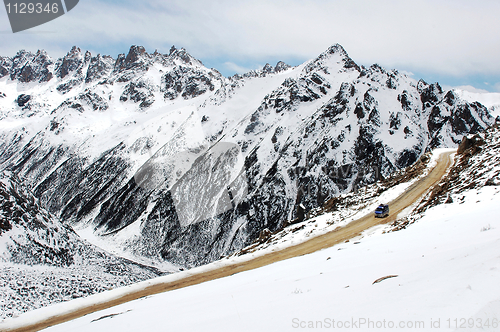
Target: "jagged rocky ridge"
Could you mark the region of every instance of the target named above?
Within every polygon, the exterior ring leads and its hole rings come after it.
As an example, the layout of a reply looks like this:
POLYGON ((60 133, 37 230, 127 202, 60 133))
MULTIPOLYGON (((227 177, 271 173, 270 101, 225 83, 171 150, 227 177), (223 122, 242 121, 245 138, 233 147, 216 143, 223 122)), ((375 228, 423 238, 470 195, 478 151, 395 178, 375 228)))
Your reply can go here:
POLYGON ((462 101, 453 91, 443 91, 440 85, 417 81, 395 70, 387 70, 377 65, 366 67, 357 65, 340 45, 334 45, 315 59, 293 68, 283 63, 244 75, 226 78, 214 69, 209 69, 182 49, 171 48, 169 54, 147 53, 143 47, 134 46, 116 59, 107 56, 84 54, 76 46, 63 59, 53 60, 40 50, 37 54, 21 51, 15 57, 0 59, 0 118, 2 122, 0 165, 20 177, 46 209, 77 230, 89 226, 106 241, 136 257, 170 262, 189 267, 207 263, 242 248, 253 241, 265 229, 276 231, 332 197, 378 180, 415 162, 425 152, 433 148, 457 146, 466 134, 479 132, 494 122, 484 105, 462 101))

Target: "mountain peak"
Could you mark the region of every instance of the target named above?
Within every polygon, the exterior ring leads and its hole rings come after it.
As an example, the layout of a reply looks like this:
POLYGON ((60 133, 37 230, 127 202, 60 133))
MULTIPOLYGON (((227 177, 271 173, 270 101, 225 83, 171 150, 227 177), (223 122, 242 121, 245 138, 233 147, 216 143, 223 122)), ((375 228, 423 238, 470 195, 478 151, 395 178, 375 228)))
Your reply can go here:
POLYGON ((320 70, 328 72, 328 67, 333 66, 338 66, 339 63, 343 67, 341 70, 352 69, 359 71, 362 69, 350 58, 348 54, 345 50, 341 45, 337 43, 331 46, 325 51, 318 56, 317 58, 309 62, 309 63, 304 69, 306 73, 316 70, 320 70), (339 57, 341 62, 338 61, 339 57))
POLYGON ((183 63, 191 65, 195 64, 199 64, 202 65, 201 61, 195 58, 187 52, 188 51, 184 48, 177 49, 175 46, 172 46, 169 53, 169 57, 173 60, 178 59, 182 61, 183 63))
POLYGON ((81 49, 79 47, 75 46, 73 46, 70 51, 69 51, 67 55, 74 54, 81 54, 81 49))
POLYGON ((329 47, 325 53, 334 54, 340 54, 345 56, 349 56, 348 55, 344 48, 339 44, 337 43, 329 47))
POLYGON ((37 57, 41 56, 42 57, 49 57, 47 53, 44 49, 40 49, 42 50, 38 50, 36 54, 37 57))
POLYGON ((239 78, 244 77, 248 78, 253 77, 264 77, 271 74, 277 74, 287 70, 292 67, 291 66, 282 61, 279 61, 274 67, 268 63, 266 63, 262 69, 255 70, 251 70, 250 72, 245 73, 241 75, 237 74, 232 77, 239 78))
POLYGON ((78 69, 83 63, 83 56, 80 48, 73 46, 71 50, 61 59, 57 61, 56 70, 56 76, 62 78, 66 77, 69 73, 73 71, 78 69))
POLYGON ((126 57, 124 53, 118 55, 115 63, 115 67, 114 71, 119 72, 143 65, 143 58, 148 57, 149 55, 143 46, 132 45, 129 50, 128 55, 127 53, 126 57))
POLYGON ((274 72, 278 73, 286 70, 290 68, 291 68, 291 66, 282 61, 279 61, 276 65, 274 69, 274 72))
POLYGON ((134 63, 144 54, 148 55, 148 54, 143 46, 140 46, 132 45, 130 48, 129 52, 125 60, 125 64, 129 64, 134 63))
POLYGON ((262 71, 266 73, 269 73, 274 71, 274 69, 269 63, 265 63, 267 64, 263 67, 262 71))
POLYGON ((36 54, 21 49, 12 60, 12 64, 10 76, 11 80, 18 79, 21 83, 36 82, 40 83, 49 81, 54 76, 50 70, 49 66, 53 64, 53 60, 50 58, 45 50, 38 50, 36 54))

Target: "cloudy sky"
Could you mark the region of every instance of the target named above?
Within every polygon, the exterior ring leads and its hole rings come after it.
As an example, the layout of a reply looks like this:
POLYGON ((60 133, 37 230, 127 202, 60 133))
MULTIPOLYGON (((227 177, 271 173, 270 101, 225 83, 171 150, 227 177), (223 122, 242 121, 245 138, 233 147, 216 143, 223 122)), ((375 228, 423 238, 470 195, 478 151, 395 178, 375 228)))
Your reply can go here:
POLYGON ((412 74, 415 79, 422 78, 431 83, 437 81, 446 86, 460 86, 469 85, 477 89, 500 92, 500 1, 496 0, 300 0, 123 0, 81 0, 74 9, 60 18, 30 30, 12 34, 5 8, 0 8, 0 55, 13 56, 20 49, 34 51, 45 48, 53 58, 63 56, 74 45, 91 52, 115 56, 121 53, 126 53, 131 45, 143 45, 149 53, 156 50, 166 54, 172 45, 183 47, 207 66, 215 68, 227 75, 261 67, 267 62, 274 64, 279 60, 296 65, 315 57, 333 44, 340 43, 357 64, 368 65, 376 63, 390 69, 395 68, 412 74))

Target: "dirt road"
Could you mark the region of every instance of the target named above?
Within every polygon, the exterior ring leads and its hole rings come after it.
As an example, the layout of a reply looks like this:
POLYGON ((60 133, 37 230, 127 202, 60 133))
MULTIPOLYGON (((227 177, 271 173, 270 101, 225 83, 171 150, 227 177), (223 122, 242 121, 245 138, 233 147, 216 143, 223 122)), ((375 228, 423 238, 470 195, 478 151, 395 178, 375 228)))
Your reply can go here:
POLYGON ((436 166, 430 172, 427 176, 418 181, 390 203, 391 215, 383 219, 376 218, 371 214, 353 221, 344 227, 323 235, 312 238, 303 243, 264 255, 244 262, 226 266, 202 273, 191 275, 181 279, 162 284, 156 284, 136 292, 128 294, 114 300, 80 309, 60 316, 47 317, 43 320, 32 325, 14 329, 8 329, 4 331, 38 331, 48 327, 81 317, 85 315, 150 295, 182 288, 254 269, 279 261, 311 253, 341 243, 358 235, 365 230, 377 225, 394 221, 399 213, 416 201, 430 188, 439 182, 453 162, 451 156, 452 152, 448 152, 441 155, 436 166))

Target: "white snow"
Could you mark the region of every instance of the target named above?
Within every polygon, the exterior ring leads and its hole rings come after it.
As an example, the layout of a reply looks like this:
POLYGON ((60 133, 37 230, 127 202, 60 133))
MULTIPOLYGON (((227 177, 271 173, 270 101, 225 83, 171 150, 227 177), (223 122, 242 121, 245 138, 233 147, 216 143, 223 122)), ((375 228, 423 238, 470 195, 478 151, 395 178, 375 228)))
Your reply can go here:
MULTIPOLYGON (((268 247, 272 250, 280 249, 300 243, 309 238, 330 232, 336 228, 344 226, 352 221, 363 217, 373 212, 379 204, 385 204, 390 202, 402 194, 412 185, 417 181, 428 174, 432 168, 436 165, 441 154, 455 151, 455 149, 442 148, 434 150, 425 170, 417 177, 407 182, 400 183, 379 195, 374 195, 371 193, 379 188, 375 185, 367 189, 364 194, 356 193, 357 196, 361 202, 355 203, 347 209, 323 214, 316 217, 312 217, 285 230, 272 238, 271 245, 266 243, 255 248, 261 250, 268 247)), ((419 202, 415 202, 412 206, 410 206, 398 215, 398 219, 406 216, 419 202)), ((387 226, 381 226, 377 228, 381 233, 387 226)), ((449 157, 454 158, 454 154, 449 157)), ((353 194, 347 194, 349 197, 353 194)))
MULTIPOLYGON (((147 323, 154 330, 165 328, 192 330, 293 330, 293 318, 304 319, 322 319, 326 314, 347 319, 349 315, 372 314, 368 307, 376 302, 375 319, 394 303, 397 313, 401 314, 405 303, 424 306, 420 314, 431 312, 423 300, 417 300, 414 290, 426 283, 422 272, 422 279, 404 279, 404 275, 411 274, 413 267, 402 258, 422 249, 401 238, 403 233, 415 239, 424 234, 417 232, 419 224, 399 233, 383 235, 385 227, 374 228, 364 233, 361 244, 337 247, 224 279, 149 298, 88 316, 54 329, 95 329, 105 329, 107 325, 119 322, 114 328, 147 330, 147 323), (414 282, 407 293, 403 290, 400 297, 390 288, 386 293, 374 292, 402 279, 414 282), (387 272, 401 275, 372 287, 363 277, 373 280, 384 275, 391 266, 399 266, 397 271, 387 272), (90 320, 118 312, 126 313, 89 324, 90 320), (389 243, 396 255, 389 255, 378 248, 389 243), (325 252, 333 258, 326 262, 325 252), (344 291, 343 282, 351 286, 344 291), (373 266, 380 259, 380 266, 373 266)), ((172 102, 164 99, 158 88, 153 89, 156 102, 152 108, 142 111, 133 103, 119 101, 125 83, 116 83, 116 89, 92 83, 92 91, 107 100, 109 108, 105 113, 88 109, 84 113, 64 108, 53 114, 49 112, 67 99, 75 97, 84 92, 84 86, 77 88, 64 95, 54 91, 61 80, 53 80, 46 84, 15 84, 5 78, 0 80, 0 90, 8 97, 0 99, 0 130, 5 132, 26 127, 26 140, 47 127, 53 118, 66 128, 59 134, 47 132, 53 144, 64 143, 80 155, 89 157, 88 163, 122 141, 131 150, 129 176, 133 175, 146 161, 157 154, 166 159, 181 151, 203 147, 212 136, 234 143, 249 142, 249 148, 244 153, 243 158, 259 143, 258 160, 265 171, 275 162, 278 152, 270 139, 279 127, 284 138, 299 132, 314 113, 333 96, 328 94, 291 112, 262 112, 259 134, 245 133, 244 129, 266 96, 273 92, 287 78, 298 80, 305 75, 306 65, 262 78, 244 78, 234 90, 224 90, 228 95, 224 101, 216 93, 220 87, 217 80, 215 90, 202 97, 172 102), (40 109, 29 116, 14 103, 17 96, 29 90, 40 109), (167 145, 174 135, 177 139, 175 145, 167 145), (221 128, 223 137, 216 136, 221 128), (206 115, 207 122, 200 121, 206 115)), ((376 205, 387 202, 398 196, 414 182, 408 182, 398 186, 378 197, 342 214, 326 214, 304 221, 302 230, 288 234, 263 250, 239 257, 234 257, 199 268, 28 313, 17 320, 4 322, 0 327, 21 325, 40 318, 110 299, 154 283, 172 280, 258 255, 303 241, 312 236, 324 233, 373 211, 376 205)), ((358 86, 360 99, 369 89, 378 101, 377 108, 382 109, 380 131, 376 136, 388 144, 388 150, 398 150, 418 143, 418 139, 401 130, 390 134, 389 114, 402 109, 397 97, 401 90, 415 90, 413 79, 401 79, 397 90, 371 89, 374 78, 361 78, 366 90, 358 86)), ((79 235, 111 252, 148 264, 159 266, 155 262, 142 260, 125 251, 126 244, 138 236, 141 226, 140 218, 115 236, 105 240, 95 235, 91 227, 78 229, 79 235)), ((331 137, 346 134, 338 152, 348 148, 358 134, 344 129, 360 120, 347 114, 337 125, 309 137, 301 152, 306 156, 308 147, 314 146, 319 136, 327 134, 331 137)), ((351 82, 358 77, 359 72, 337 71, 342 65, 338 55, 327 59, 332 73, 324 77, 336 92, 342 82, 351 82)), ((468 100, 480 100, 494 112, 500 109, 500 96, 482 96, 463 93, 459 97, 468 100)), ((163 70, 171 69, 155 63, 153 70, 147 72, 144 82, 159 87, 163 70)), ((401 114, 401 128, 411 124, 410 114, 401 114)), ((480 226, 490 234, 495 234, 495 222, 480 226)), ((188 169, 195 155, 184 164, 179 165, 179 176, 188 169)), ((284 173, 290 198, 296 189, 284 173)), ((178 269, 167 262, 159 268, 170 271, 178 269)), ((336 153, 327 157, 333 160, 350 157, 336 153)), ((446 266, 444 259, 432 263, 439 267, 446 266)), ((422 223, 434 215, 430 211, 422 223)), ((433 240, 446 243, 447 239, 438 238, 433 240)), ((341 165, 350 160, 338 160, 341 165)), ((480 194, 498 197, 488 192, 480 194)), ((432 240, 424 237, 424 244, 432 240)))
MULTIPOLYGON (((340 146, 328 150, 323 157, 340 165, 348 165, 355 162, 352 148, 359 137, 359 124, 368 121, 368 114, 361 119, 349 111, 330 122, 318 121, 321 107, 328 104, 342 83, 352 83, 358 89, 349 101, 349 110, 364 103, 365 93, 376 98, 371 108, 380 114, 380 123, 375 126, 374 141, 385 142, 387 157, 395 166, 403 149, 421 151, 414 147, 426 148, 427 135, 420 122, 420 111, 403 112, 398 96, 408 90, 413 110, 423 109, 416 88, 417 82, 409 77, 397 75, 396 90, 386 87, 386 73, 374 71, 368 76, 361 76, 357 70, 344 68, 344 53, 337 51, 331 54, 327 52, 300 66, 262 77, 231 79, 223 78, 193 59, 193 68, 213 78, 214 89, 188 101, 180 97, 172 101, 164 97, 162 89, 162 77, 174 68, 174 63, 157 60, 145 71, 131 72, 132 82, 139 82, 147 86, 155 101, 149 108, 142 109, 131 100, 122 101, 121 97, 128 82, 122 82, 112 75, 112 84, 100 84, 100 80, 78 85, 65 94, 58 91, 57 86, 74 78, 72 74, 63 79, 55 78, 44 84, 26 84, 10 81, 7 77, 0 79, 0 90, 7 96, 0 99, 0 131, 5 132, 5 138, 17 131, 26 143, 36 135, 38 142, 49 142, 54 146, 61 144, 68 149, 67 156, 74 154, 85 159, 82 167, 86 167, 102 156, 104 152, 122 143, 127 148, 120 156, 130 164, 123 176, 128 180, 134 177, 142 185, 152 184, 148 189, 155 189, 160 179, 169 179, 169 188, 193 166, 193 161, 216 141, 235 144, 241 147, 241 160, 258 148, 256 153, 259 172, 255 180, 256 187, 261 185, 264 174, 277 162, 285 185, 286 197, 296 197, 299 189, 285 169, 305 166, 308 154, 316 149, 325 138, 340 146), (313 84, 309 87, 317 92, 319 97, 287 111, 264 107, 266 99, 278 95, 281 100, 290 101, 289 93, 278 94, 288 90, 281 84, 285 81, 297 82, 300 94, 309 94, 305 91, 312 72, 319 75, 325 84, 313 84), (161 174, 155 174, 154 181, 139 181, 142 173, 137 171, 149 161, 161 166, 161 174), (105 110, 96 110, 81 96, 87 92, 97 95, 109 108, 105 110), (16 97, 24 92, 30 94, 32 104, 28 109, 17 106, 16 97), (86 110, 82 112, 69 106, 60 106, 65 101, 78 101, 86 110), (391 126, 391 118, 397 115, 399 124, 391 126), (307 133, 316 123, 322 127, 307 133), (256 126, 254 130, 246 130, 251 124, 256 126), (189 158, 179 159, 179 153, 189 158), (320 93, 319 86, 327 90, 320 93), (294 144, 289 148, 283 148, 288 144, 294 144)), ((93 234, 89 227, 85 233, 86 222, 92 221, 101 208, 98 204, 75 228, 82 237, 113 252, 143 263, 145 259, 134 257, 126 252, 131 242, 137 239, 143 224, 139 221, 107 238, 107 243, 98 240, 102 233, 93 234)), ((356 177, 351 177, 345 189, 330 181, 327 190, 334 196, 353 189, 356 177)), ((189 215, 180 213, 182 226, 205 218, 189 215)), ((67 159, 62 159, 49 172, 37 179, 36 185, 41 183, 67 159)), ((319 167, 308 171, 317 177, 325 174, 319 167)), ((212 211, 215 216, 221 210, 207 208, 202 215, 212 211)), ((232 169, 236 173, 243 168, 238 164, 232 169)), ((292 208, 287 208, 290 220, 294 212, 292 208)), ((390 170, 379 169, 385 177, 390 170)), ((156 260, 147 264, 164 265, 156 260)), ((176 268, 168 264, 161 269, 176 268)), ((449 146, 457 145, 450 140, 449 146)), ((190 211, 203 209, 185 209, 190 211)))
POLYGON ((489 109, 491 114, 494 116, 500 116, 500 93, 496 92, 474 92, 456 88, 452 90, 459 95, 459 97, 467 101, 471 102, 478 101, 489 109))
MULTIPOLYGON (((491 331, 497 330, 500 318, 500 227, 500 186, 491 186, 464 192, 464 200, 431 208, 417 223, 402 231, 382 234, 380 228, 367 231, 360 240, 342 244, 308 255, 298 257, 228 277, 181 289, 144 298, 108 309, 47 329, 47 331, 138 331, 179 331, 287 331, 329 328, 366 331, 395 329, 491 331), (379 277, 396 276, 377 283, 373 284, 379 277)), ((0 323, 0 330, 16 327, 80 307, 105 301, 158 282, 176 280, 189 275, 217 268, 222 265, 245 260, 252 254, 220 261, 198 268, 27 313, 18 318, 0 323)))

